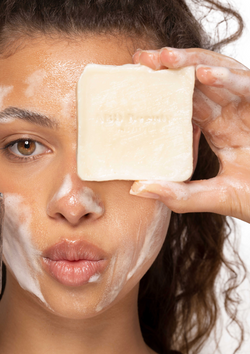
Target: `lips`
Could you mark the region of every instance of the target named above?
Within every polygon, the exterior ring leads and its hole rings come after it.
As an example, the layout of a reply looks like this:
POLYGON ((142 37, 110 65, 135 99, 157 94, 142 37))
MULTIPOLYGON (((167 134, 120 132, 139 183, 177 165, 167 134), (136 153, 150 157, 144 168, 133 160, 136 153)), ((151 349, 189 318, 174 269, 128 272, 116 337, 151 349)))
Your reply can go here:
POLYGON ((107 265, 107 258, 104 251, 93 245, 81 240, 70 241, 68 240, 64 240, 45 250, 42 255, 42 263, 44 270, 63 285, 74 287, 81 286, 91 281, 92 276, 96 278, 103 273, 107 265))

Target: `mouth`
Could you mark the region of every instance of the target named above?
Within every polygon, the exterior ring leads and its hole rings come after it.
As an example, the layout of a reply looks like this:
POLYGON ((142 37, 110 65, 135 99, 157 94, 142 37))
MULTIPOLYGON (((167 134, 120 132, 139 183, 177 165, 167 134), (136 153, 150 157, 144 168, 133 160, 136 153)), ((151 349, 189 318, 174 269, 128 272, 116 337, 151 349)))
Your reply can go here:
POLYGON ((42 255, 42 266, 47 273, 63 285, 71 287, 78 287, 98 279, 104 272, 108 262, 104 251, 93 245, 81 240, 77 240, 73 241, 69 240, 64 240, 45 250, 42 255))

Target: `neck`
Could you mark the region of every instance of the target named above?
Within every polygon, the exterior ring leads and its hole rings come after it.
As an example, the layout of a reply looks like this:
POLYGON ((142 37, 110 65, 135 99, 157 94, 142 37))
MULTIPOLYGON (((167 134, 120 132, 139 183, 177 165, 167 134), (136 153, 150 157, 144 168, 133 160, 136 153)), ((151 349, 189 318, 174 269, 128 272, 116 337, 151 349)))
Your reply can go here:
POLYGON ((118 303, 97 316, 91 318, 80 320, 71 319, 60 317, 43 308, 32 295, 24 291, 10 275, 7 284, 0 306, 0 340, 1 354, 30 354, 36 352, 36 354, 52 353, 55 354, 64 354, 68 353, 81 354, 89 353, 96 354, 124 354, 129 352, 131 354, 145 354, 154 353, 146 345, 143 340, 141 333, 137 311, 137 303, 138 287, 134 289, 123 299, 118 303))

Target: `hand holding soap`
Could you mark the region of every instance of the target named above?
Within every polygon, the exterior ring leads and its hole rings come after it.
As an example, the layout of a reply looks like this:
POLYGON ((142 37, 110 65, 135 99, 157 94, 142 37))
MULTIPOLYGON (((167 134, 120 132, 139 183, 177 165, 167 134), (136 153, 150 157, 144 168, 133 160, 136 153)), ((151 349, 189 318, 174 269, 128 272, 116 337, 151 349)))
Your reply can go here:
POLYGON ((93 181, 118 180, 155 180, 182 181, 186 180, 191 176, 193 168, 192 145, 192 102, 195 80, 194 67, 188 67, 176 70, 162 70, 156 71, 144 66, 128 64, 121 66, 116 66, 89 64, 85 68, 79 80, 77 89, 78 119, 78 149, 77 156, 78 174, 82 180, 93 181))

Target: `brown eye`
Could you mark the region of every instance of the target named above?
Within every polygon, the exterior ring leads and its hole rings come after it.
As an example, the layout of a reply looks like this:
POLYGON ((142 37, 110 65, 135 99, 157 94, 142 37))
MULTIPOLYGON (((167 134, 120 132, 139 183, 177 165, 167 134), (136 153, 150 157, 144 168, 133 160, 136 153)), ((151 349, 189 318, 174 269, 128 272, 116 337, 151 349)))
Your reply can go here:
POLYGON ((18 157, 26 158, 33 157, 39 155, 41 155, 49 151, 50 151, 47 147, 40 143, 36 141, 29 139, 23 139, 15 141, 7 146, 7 148, 9 152, 18 157))
POLYGON ((17 143, 17 149, 20 154, 27 156, 31 155, 35 152, 36 148, 36 143, 34 141, 30 140, 22 140, 17 143))

